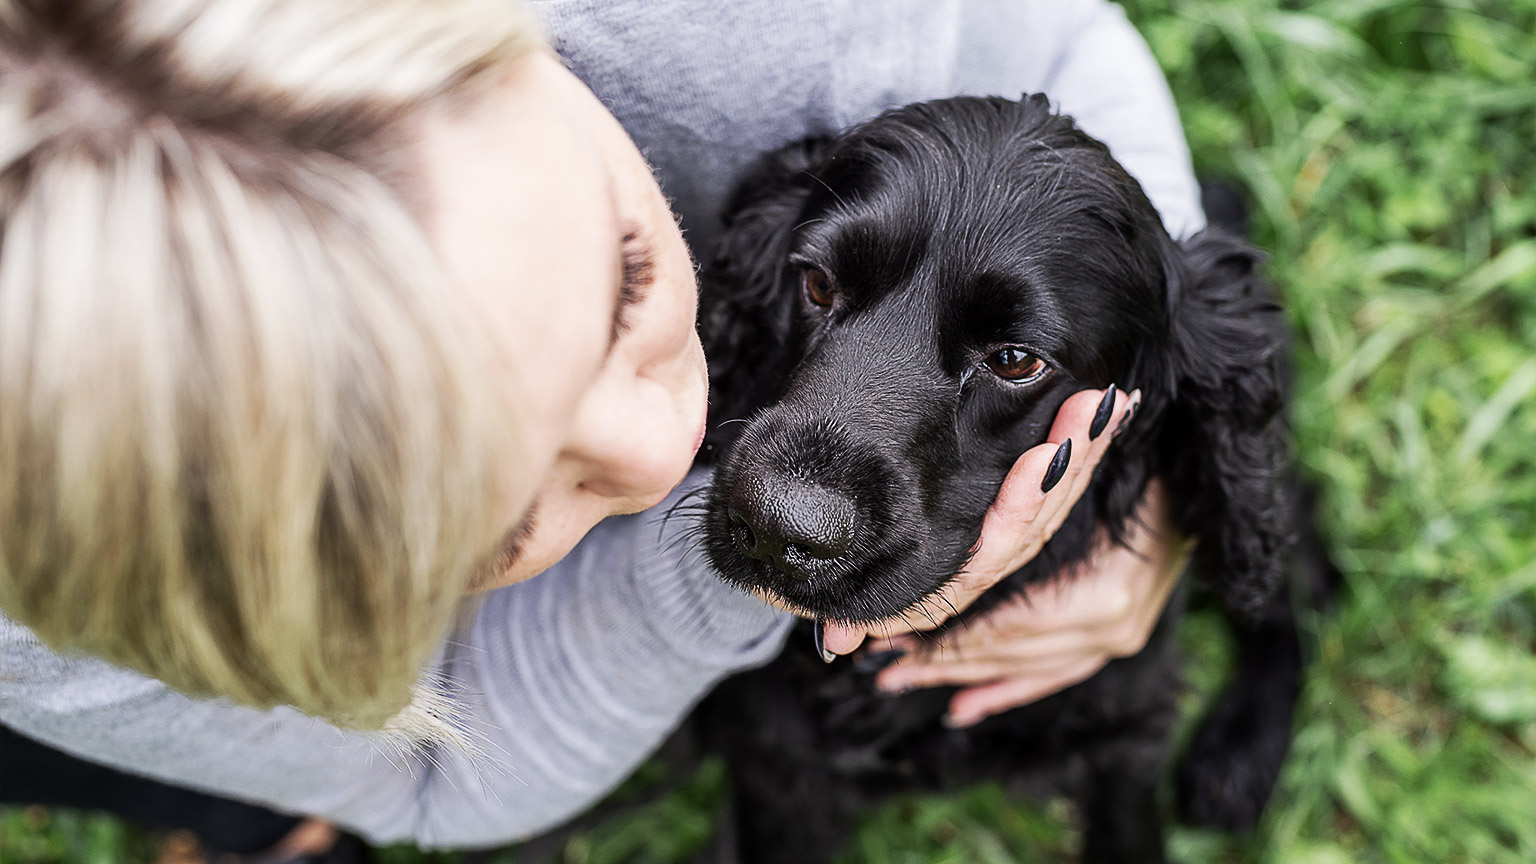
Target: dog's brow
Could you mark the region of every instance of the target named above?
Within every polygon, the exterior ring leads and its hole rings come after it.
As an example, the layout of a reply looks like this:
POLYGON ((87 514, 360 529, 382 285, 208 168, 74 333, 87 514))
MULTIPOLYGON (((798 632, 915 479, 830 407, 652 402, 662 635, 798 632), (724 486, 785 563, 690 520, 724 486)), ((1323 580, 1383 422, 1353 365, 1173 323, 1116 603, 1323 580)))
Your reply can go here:
POLYGON ((845 208, 851 207, 844 198, 832 187, 816 174, 806 169, 803 173, 818 183, 830 193, 845 208))

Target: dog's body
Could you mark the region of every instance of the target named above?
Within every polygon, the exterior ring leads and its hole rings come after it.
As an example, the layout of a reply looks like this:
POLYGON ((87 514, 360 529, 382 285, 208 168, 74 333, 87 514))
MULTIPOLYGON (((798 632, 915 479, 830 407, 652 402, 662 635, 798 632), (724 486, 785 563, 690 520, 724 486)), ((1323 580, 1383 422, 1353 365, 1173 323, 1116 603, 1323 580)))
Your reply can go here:
MULTIPOLYGON (((781 598, 821 618, 867 623, 921 602, 963 567, 1002 480, 1020 453, 1042 442, 1062 401, 1084 387, 1141 388, 1144 406, 1118 436, 1081 501, 1038 557, 981 598, 959 621, 976 617, 1024 585, 1057 577, 1087 555, 1100 526, 1118 538, 1153 476, 1165 478, 1181 531, 1200 538, 1194 565, 1204 584, 1233 611, 1239 635, 1239 681, 1198 735, 1181 781, 1184 810, 1201 821, 1237 827, 1256 820, 1284 758, 1301 666, 1294 616, 1281 584, 1298 526, 1284 409, 1286 374, 1282 317, 1254 272, 1260 256, 1241 242, 1211 232, 1180 245, 1169 239, 1141 189, 1098 144, 1036 96, 1020 101, 961 98, 908 106, 834 139, 791 146, 771 156, 739 192, 717 260, 706 272, 700 319, 716 395, 706 458, 720 460, 705 518, 706 547, 725 579, 781 598)), ((1182 599, 1170 604, 1144 650, 1053 696, 961 731, 941 726, 951 690, 877 696, 871 667, 823 664, 802 636, 772 665, 726 682, 702 709, 701 720, 732 763, 742 861, 814 864, 831 858, 863 804, 896 791, 993 777, 1056 776, 1078 793, 1085 822, 1084 858, 1093 861, 1162 861, 1162 818, 1157 795, 1180 689, 1174 634, 1182 599)))

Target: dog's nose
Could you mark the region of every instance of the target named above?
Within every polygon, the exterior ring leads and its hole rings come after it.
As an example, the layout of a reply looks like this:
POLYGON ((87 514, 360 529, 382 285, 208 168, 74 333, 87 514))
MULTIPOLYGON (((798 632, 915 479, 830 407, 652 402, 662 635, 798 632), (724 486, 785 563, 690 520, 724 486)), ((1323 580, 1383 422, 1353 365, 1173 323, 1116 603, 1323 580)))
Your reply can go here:
POLYGON ((768 563, 791 578, 808 579, 822 564, 846 554, 854 538, 856 510, 853 502, 843 494, 819 484, 773 473, 766 473, 749 478, 738 487, 729 507, 732 534, 739 550, 745 555, 768 563))

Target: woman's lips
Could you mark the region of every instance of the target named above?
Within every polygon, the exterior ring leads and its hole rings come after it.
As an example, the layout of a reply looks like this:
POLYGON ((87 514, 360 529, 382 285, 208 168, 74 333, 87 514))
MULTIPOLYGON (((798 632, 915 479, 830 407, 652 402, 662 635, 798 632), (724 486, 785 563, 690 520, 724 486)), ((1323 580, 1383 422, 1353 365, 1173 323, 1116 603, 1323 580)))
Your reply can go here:
POLYGON ((701 416, 696 434, 692 452, 696 455, 701 447, 707 432, 707 412, 701 416))
POLYGON ((696 456, 706 436, 709 404, 709 379, 701 342, 694 341, 699 363, 698 371, 700 376, 702 387, 702 395, 698 425, 692 452, 696 456))

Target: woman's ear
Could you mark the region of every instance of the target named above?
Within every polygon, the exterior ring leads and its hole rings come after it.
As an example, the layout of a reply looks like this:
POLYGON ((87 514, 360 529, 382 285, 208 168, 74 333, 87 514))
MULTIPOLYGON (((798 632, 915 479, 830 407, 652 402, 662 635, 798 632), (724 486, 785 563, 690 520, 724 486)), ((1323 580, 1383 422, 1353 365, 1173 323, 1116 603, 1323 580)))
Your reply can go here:
POLYGON ((1168 477, 1184 510, 1178 515, 1182 531, 1200 537, 1195 557, 1196 571, 1237 615, 1257 615, 1279 587, 1294 532, 1287 491, 1292 477, 1291 435, 1285 408, 1290 376, 1284 316, 1257 270, 1264 256, 1251 246, 1219 231, 1207 230, 1180 245, 1181 253, 1168 262, 1173 395, 1163 430, 1174 456, 1168 477))
POLYGON ((724 214, 725 228, 713 255, 701 275, 699 327, 709 366, 711 401, 706 447, 700 451, 702 461, 711 461, 733 436, 735 424, 721 426, 775 400, 801 349, 794 337, 797 283, 787 277, 785 260, 793 229, 799 221, 830 139, 814 138, 788 145, 765 156, 739 184, 724 214))

